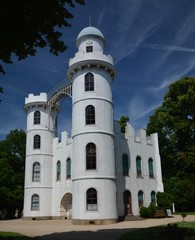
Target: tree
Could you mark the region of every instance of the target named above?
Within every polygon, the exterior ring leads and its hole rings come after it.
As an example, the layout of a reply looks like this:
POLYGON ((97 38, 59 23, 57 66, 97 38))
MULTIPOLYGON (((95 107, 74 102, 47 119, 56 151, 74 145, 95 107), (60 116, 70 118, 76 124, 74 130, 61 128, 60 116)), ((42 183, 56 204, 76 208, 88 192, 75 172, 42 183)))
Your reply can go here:
POLYGON ((160 152, 162 160, 162 167, 164 176, 172 176, 179 173, 187 174, 191 174, 195 172, 195 148, 194 144, 195 140, 195 113, 194 109, 195 97, 195 78, 186 77, 170 85, 169 90, 166 94, 163 101, 162 106, 160 106, 150 118, 149 122, 147 126, 147 133, 150 134, 154 132, 158 132, 159 136, 160 152))
POLYGON ((17 208, 21 211, 23 207, 24 182, 24 175, 25 157, 25 153, 26 135, 24 131, 16 129, 12 131, 7 135, 6 139, 0 142, 0 197, 0 209, 4 208, 9 209, 8 214, 13 216, 15 209, 17 208))
POLYGON ((177 176, 176 177, 172 177, 168 179, 164 182, 167 193, 168 191, 173 197, 172 202, 174 202, 176 209, 176 211, 182 212, 183 211, 195 211, 195 178, 189 177, 181 178, 177 176))
POLYGON ((193 209, 195 193, 192 189, 195 189, 195 144, 195 113, 194 109, 195 97, 195 78, 184 77, 169 86, 169 89, 165 96, 162 104, 154 113, 150 118, 147 128, 147 133, 150 134, 154 132, 158 132, 161 159, 163 176, 165 184, 165 190, 172 195, 178 210, 183 211, 193 209))
POLYGON ((124 133, 125 133, 125 129, 126 125, 129 120, 129 117, 127 116, 121 116, 120 120, 119 121, 121 128, 121 132, 124 133))
POLYGON ((170 209, 173 201, 172 199, 172 195, 168 193, 164 192, 166 193, 162 192, 158 192, 157 194, 157 198, 158 208, 163 209, 165 211, 166 209, 170 209))
MULTIPOLYGON (((64 42, 60 40, 61 34, 58 30, 63 27, 70 27, 69 19, 74 17, 69 11, 70 7, 75 7, 75 3, 84 5, 84 0, 22 0, 18 1, 12 0, 1 0, 0 15, 0 25, 1 29, 0 48, 0 61, 6 63, 12 63, 15 55, 19 60, 24 59, 28 56, 34 56, 36 53, 38 47, 43 48, 49 45, 50 52, 57 56, 59 52, 65 51, 67 47, 65 46, 64 42)), ((0 72, 5 73, 1 64, 0 65, 0 72)))

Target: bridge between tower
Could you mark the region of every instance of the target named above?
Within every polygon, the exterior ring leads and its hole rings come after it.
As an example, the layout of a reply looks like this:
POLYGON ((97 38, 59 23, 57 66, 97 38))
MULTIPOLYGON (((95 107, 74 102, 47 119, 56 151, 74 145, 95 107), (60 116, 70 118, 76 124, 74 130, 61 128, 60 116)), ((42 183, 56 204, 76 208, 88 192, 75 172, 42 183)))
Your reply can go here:
POLYGON ((60 102, 58 101, 64 97, 71 96, 72 96, 72 82, 70 82, 66 83, 68 82, 64 80, 62 81, 58 84, 47 94, 48 98, 47 105, 47 110, 50 112, 53 106, 58 102, 60 102))

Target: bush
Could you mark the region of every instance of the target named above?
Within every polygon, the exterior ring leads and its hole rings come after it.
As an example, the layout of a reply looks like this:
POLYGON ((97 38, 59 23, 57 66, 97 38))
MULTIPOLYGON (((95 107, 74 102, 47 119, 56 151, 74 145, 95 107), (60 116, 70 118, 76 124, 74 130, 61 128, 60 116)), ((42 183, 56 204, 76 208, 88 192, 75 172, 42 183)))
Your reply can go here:
POLYGON ((154 214, 157 209, 157 208, 154 204, 150 204, 150 206, 148 207, 141 207, 140 212, 140 216, 143 218, 152 218, 154 214))
POLYGON ((173 199, 172 201, 172 196, 169 194, 165 192, 158 192, 157 194, 157 198, 158 206, 159 208, 165 211, 166 209, 170 209, 172 205, 173 199))
POLYGON ((140 216, 143 218, 149 218, 149 211, 147 207, 141 207, 140 212, 140 216))

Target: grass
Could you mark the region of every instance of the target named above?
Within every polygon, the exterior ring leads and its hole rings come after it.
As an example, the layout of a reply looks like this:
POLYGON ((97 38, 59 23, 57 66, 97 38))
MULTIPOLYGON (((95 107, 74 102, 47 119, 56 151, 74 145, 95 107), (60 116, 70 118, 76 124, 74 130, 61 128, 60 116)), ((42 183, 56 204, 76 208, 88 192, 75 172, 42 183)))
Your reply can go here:
MULTIPOLYGON (((185 212, 187 216, 190 215, 195 215, 195 212, 185 212)), ((174 215, 180 215, 184 212, 175 212, 174 215)))
POLYGON ((153 227, 143 229, 139 229, 135 231, 130 232, 120 237, 120 240, 195 240, 195 222, 182 222, 178 224, 168 224, 167 226, 163 226, 153 227))
POLYGON ((0 232, 0 240, 26 240, 35 239, 33 238, 32 238, 22 235, 18 233, 10 232, 0 232))

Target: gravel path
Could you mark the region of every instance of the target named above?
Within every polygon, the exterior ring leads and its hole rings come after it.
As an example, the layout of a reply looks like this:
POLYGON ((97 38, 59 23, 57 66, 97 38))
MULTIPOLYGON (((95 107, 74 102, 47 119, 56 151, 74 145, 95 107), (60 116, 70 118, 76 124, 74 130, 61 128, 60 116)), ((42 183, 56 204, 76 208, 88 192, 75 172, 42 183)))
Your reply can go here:
MULTIPOLYGON (((93 240, 117 240, 122 235, 127 232, 132 231, 138 228, 144 228, 148 227, 161 225, 170 223, 182 221, 181 216, 177 215, 171 218, 155 219, 150 219, 135 221, 129 221, 106 225, 73 225, 70 220, 35 220, 34 221, 28 220, 20 220, 22 219, 12 220, 0 221, 0 231, 17 232, 28 236, 35 237, 39 237, 40 240, 93 240)), ((195 215, 190 215, 186 217, 186 221, 195 221, 195 215)))

